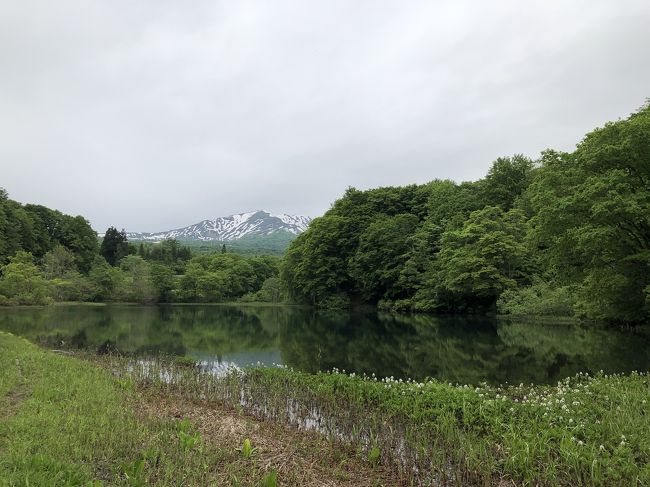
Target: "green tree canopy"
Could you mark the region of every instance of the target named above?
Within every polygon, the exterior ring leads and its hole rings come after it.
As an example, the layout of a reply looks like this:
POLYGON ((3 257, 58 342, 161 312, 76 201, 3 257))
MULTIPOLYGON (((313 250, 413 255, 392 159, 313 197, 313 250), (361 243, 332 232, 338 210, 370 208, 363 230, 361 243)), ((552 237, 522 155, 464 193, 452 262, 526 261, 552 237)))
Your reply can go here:
POLYGON ((357 290, 365 302, 375 302, 381 298, 391 299, 402 297, 402 290, 397 285, 402 267, 408 258, 409 240, 419 223, 417 216, 410 214, 401 214, 394 216, 378 215, 361 235, 357 249, 350 261, 350 275, 355 281, 357 290))
POLYGON ((128 243, 125 231, 119 231, 114 227, 109 227, 103 237, 100 249, 100 253, 111 266, 117 266, 122 258, 129 254, 128 243))
POLYGON ((564 283, 580 283, 579 309, 588 317, 616 320, 634 321, 648 318, 648 287, 650 283, 650 107, 646 106, 625 120, 611 123, 588 134, 574 153, 546 152, 542 160, 542 166, 529 191, 529 196, 534 212, 531 236, 542 254, 546 265, 553 268, 564 283))
POLYGON ((461 229, 446 231, 442 237, 442 249, 439 254, 434 278, 440 299, 451 309, 462 308, 467 305, 471 308, 492 308, 500 294, 506 289, 515 287, 524 277, 523 270, 527 250, 524 243, 525 229, 525 215, 519 210, 512 210, 506 213, 498 207, 486 207, 472 213, 461 229))
POLYGON ((47 282, 43 277, 34 262, 33 256, 25 251, 19 251, 10 259, 10 263, 2 267, 2 276, 0 279, 0 294, 11 298, 18 304, 47 304, 50 300, 48 294, 47 282))

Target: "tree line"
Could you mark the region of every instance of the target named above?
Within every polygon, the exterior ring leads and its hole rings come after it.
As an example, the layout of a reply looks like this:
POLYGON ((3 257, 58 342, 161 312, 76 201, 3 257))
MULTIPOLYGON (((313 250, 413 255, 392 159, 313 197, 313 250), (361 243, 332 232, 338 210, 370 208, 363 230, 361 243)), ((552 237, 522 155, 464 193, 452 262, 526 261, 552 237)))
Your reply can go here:
POLYGON ((544 151, 538 161, 519 155, 496 159, 483 179, 459 184, 448 180, 435 180, 427 184, 381 188, 364 191, 349 188, 324 216, 316 219, 287 249, 281 271, 282 280, 292 300, 327 307, 344 307, 365 302, 389 309, 431 312, 495 312, 525 315, 571 315, 583 318, 623 322, 643 322, 650 318, 650 105, 646 105, 626 119, 610 123, 587 134, 574 152, 544 151))
POLYGON ((485 177, 477 181, 458 183, 448 180, 434 180, 426 184, 363 190, 349 188, 324 216, 313 220, 308 230, 293 240, 283 257, 237 255, 223 250, 207 255, 197 255, 174 239, 157 244, 128 242, 125 233, 111 226, 100 241, 84 217, 66 215, 39 205, 20 205, 0 189, 0 304, 24 304, 74 300, 155 302, 284 301, 339 308, 367 303, 391 310, 450 313, 498 312, 503 314, 565 316, 629 323, 650 321, 650 105, 646 105, 626 119, 610 123, 587 134, 573 152, 545 150, 537 161, 521 155, 496 159, 485 177))
POLYGON ((111 301, 149 303, 160 302, 210 302, 241 299, 247 301, 279 301, 285 298, 279 286, 279 258, 268 256, 246 256, 229 253, 222 246, 222 251, 208 255, 196 255, 187 247, 174 240, 167 240, 160 243, 129 243, 125 233, 110 226, 101 240, 83 217, 72 217, 39 205, 23 205, 10 199, 5 190, 0 190, 0 305, 31 304, 48 304, 55 301, 83 301, 100 302, 111 301))

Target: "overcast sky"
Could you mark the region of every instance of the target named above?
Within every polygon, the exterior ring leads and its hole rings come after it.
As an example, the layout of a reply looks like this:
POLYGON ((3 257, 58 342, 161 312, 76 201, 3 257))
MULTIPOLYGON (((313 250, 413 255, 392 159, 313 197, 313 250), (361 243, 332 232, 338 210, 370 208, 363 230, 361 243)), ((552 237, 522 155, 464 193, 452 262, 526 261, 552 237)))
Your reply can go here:
POLYGON ((437 178, 472 181, 483 176, 495 158, 520 152, 535 158, 543 148, 571 150, 585 133, 609 120, 627 117, 650 97, 650 0, 439 1, 327 0, 194 1, 148 0, 0 0, 0 185, 16 200, 41 204, 88 218, 97 231, 112 225, 132 231, 156 231, 185 226, 209 218, 257 209, 320 216, 349 185, 360 188, 421 183, 437 178))

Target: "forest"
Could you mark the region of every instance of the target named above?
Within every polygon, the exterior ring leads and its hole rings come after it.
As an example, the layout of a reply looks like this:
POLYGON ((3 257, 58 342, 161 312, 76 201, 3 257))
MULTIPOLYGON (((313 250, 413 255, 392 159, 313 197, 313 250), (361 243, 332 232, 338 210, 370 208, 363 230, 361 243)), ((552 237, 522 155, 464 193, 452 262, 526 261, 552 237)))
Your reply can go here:
POLYGON ((250 301, 290 302, 332 308, 371 304, 387 310, 439 313, 493 313, 538 316, 570 316, 582 319, 626 323, 649 322, 650 311, 650 105, 646 105, 626 119, 610 123, 587 134, 572 153, 546 149, 536 161, 522 155, 498 158, 482 180, 461 183, 436 179, 426 184, 361 190, 349 188, 322 217, 314 219, 307 231, 292 242, 282 258, 266 255, 242 255, 221 249, 202 255, 172 239, 158 244, 129 243, 124 233, 111 226, 100 240, 84 217, 66 215, 46 207, 12 201, 4 190, 0 190, 0 304, 45 304, 55 301, 195 302, 250 301))
POLYGON ((378 188, 362 192, 350 187, 323 217, 313 220, 308 230, 291 243, 282 264, 281 276, 292 301, 329 307, 343 307, 365 303, 393 310, 447 313, 494 313, 524 315, 571 316, 587 320, 634 323, 647 322, 650 315, 650 105, 646 105, 626 119, 610 123, 587 134, 572 153, 545 150, 537 161, 521 155, 496 159, 483 179, 459 184, 448 180, 432 180, 429 184, 378 188))
POLYGON ((129 244, 125 234, 110 226, 101 240, 82 216, 72 217, 42 206, 21 204, 10 199, 3 190, 0 194, 0 305, 45 305, 56 301, 123 302, 151 303, 158 302, 210 302, 241 299, 247 301, 281 301, 278 278, 280 258, 266 255, 249 256, 227 253, 224 246, 219 252, 206 255, 197 254, 173 239, 156 244, 129 244))

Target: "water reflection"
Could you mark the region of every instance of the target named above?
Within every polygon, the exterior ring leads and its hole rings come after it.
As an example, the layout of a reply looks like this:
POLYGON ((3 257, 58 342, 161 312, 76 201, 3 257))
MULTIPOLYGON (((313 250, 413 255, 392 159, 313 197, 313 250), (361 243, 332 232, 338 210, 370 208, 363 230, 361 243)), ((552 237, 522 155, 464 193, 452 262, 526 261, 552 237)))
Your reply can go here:
POLYGON ((329 370, 335 367, 352 372, 418 379, 433 377, 446 381, 473 384, 483 381, 491 383, 516 382, 551 383, 578 372, 624 372, 650 369, 650 342, 646 339, 614 330, 570 326, 496 321, 483 318, 395 315, 373 312, 319 312, 309 309, 289 307, 155 306, 60 306, 45 308, 0 309, 0 329, 9 331, 50 347, 91 349, 100 353, 116 352, 141 356, 161 354, 188 355, 202 361, 218 364, 234 363, 240 365, 282 363, 303 371, 329 370))

